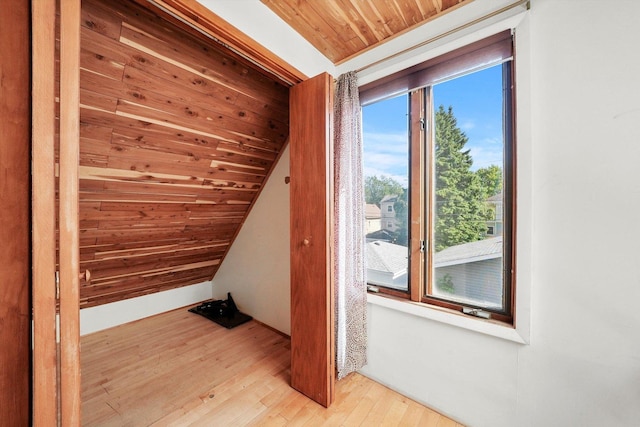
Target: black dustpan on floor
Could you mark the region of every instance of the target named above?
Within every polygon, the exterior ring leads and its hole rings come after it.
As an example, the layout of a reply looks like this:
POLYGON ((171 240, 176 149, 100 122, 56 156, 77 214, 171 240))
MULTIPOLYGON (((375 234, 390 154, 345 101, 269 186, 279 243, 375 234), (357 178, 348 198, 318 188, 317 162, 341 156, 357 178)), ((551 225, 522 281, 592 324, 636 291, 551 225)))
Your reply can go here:
POLYGON ((229 292, 227 295, 228 296, 227 300, 212 300, 206 301, 199 305, 188 310, 189 311, 203 316, 228 329, 230 329, 252 320, 252 317, 240 312, 234 302, 229 292))

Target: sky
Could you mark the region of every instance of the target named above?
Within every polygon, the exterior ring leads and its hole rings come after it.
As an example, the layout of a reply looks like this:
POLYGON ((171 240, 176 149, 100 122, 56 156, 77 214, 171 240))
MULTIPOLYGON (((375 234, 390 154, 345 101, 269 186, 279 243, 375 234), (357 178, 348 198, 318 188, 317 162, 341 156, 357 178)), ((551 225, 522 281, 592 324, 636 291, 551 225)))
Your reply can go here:
MULTIPOLYGON (((501 166, 503 150, 502 119, 502 69, 500 65, 433 86, 434 104, 436 110, 440 104, 446 109, 451 105, 459 128, 467 135, 468 141, 467 146, 474 160, 473 170, 495 164, 501 166)), ((406 187, 408 154, 407 139, 407 94, 363 107, 364 169, 365 176, 378 175, 390 176, 406 187)))

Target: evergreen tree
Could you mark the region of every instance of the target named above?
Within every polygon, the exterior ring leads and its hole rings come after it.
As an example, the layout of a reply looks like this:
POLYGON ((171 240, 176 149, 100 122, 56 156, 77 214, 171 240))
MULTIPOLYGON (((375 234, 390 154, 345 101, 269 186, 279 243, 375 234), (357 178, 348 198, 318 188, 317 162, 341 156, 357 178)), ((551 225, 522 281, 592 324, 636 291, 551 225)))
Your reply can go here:
POLYGON ((481 168, 476 171, 476 173, 479 177, 486 194, 486 198, 496 195, 501 193, 502 189, 502 170, 499 166, 495 165, 490 166, 485 168, 481 168))
POLYGON ((451 246, 483 239, 486 234, 486 225, 485 221, 487 208, 485 203, 486 191, 483 187, 480 177, 471 170, 473 160, 469 151, 464 148, 469 139, 458 126, 451 106, 447 110, 441 105, 435 115, 435 168, 436 178, 435 201, 436 205, 435 234, 435 250, 439 251, 451 246))

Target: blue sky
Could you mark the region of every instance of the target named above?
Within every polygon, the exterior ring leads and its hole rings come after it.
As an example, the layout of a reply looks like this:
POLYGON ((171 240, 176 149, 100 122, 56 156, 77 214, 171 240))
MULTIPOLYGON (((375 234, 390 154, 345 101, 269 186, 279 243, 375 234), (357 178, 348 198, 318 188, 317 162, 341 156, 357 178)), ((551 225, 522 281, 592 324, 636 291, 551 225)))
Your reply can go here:
MULTIPOLYGON (((474 162, 473 169, 502 164, 503 143, 502 126, 502 69, 500 65, 437 85, 433 87, 435 109, 442 104, 446 108, 451 105, 459 126, 469 138, 466 148, 470 149, 474 162)), ((403 95, 367 106, 363 108, 364 160, 364 176, 375 175, 391 176, 403 185, 407 184, 407 96, 403 95)))

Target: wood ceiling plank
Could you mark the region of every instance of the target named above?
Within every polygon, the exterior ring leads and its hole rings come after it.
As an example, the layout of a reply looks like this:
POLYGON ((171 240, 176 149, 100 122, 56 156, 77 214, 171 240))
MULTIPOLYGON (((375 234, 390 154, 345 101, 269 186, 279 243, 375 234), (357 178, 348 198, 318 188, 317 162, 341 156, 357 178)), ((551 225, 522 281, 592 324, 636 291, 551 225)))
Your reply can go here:
POLYGON ((397 9, 402 17, 405 23, 406 29, 416 25, 423 21, 422 13, 420 9, 414 0, 394 0, 397 9))
POLYGON ((474 0, 380 0, 372 1, 350 0, 327 0, 323 2, 316 2, 309 0, 260 0, 336 65, 341 63, 373 47, 390 40, 462 4, 470 2, 474 0))
POLYGON ((375 20, 371 21, 372 15, 364 15, 363 11, 366 11, 367 2, 353 2, 349 0, 328 0, 328 6, 321 9, 324 16, 332 18, 332 24, 337 28, 344 27, 348 28, 351 34, 350 38, 357 37, 359 43, 352 43, 350 47, 351 51, 356 50, 360 50, 371 44, 375 43, 380 40, 372 29, 375 25, 375 20))
POLYGON ((91 292, 87 290, 83 289, 83 296, 80 301, 81 307, 86 308, 118 301, 129 298, 146 295, 159 292, 163 290, 172 289, 202 282, 208 280, 216 269, 216 266, 212 267, 177 273, 170 273, 150 278, 144 278, 134 277, 129 281, 139 284, 132 289, 128 289, 118 292, 117 289, 113 292, 105 294, 101 289, 96 292, 91 292))
POLYGON ((258 73, 253 72, 249 67, 213 50, 207 49, 196 49, 190 45, 177 45, 154 37, 145 32, 141 32, 138 28, 124 24, 119 42, 135 49, 144 54, 143 57, 156 63, 162 62, 173 65, 198 77, 226 87, 247 96, 273 96, 283 101, 287 90, 285 86, 277 85, 265 79, 258 73))
POLYGON ((383 2, 379 2, 371 3, 370 6, 380 18, 380 20, 376 26, 376 31, 385 35, 381 40, 384 40, 405 29, 404 22, 397 14, 397 10, 392 1, 385 1, 383 2))
POLYGON ((322 53, 334 62, 341 57, 349 52, 339 40, 338 30, 345 27, 345 25, 340 26, 336 29, 328 25, 326 20, 321 16, 311 7, 307 1, 287 0, 282 1, 270 0, 260 0, 279 16, 283 19, 322 53))

